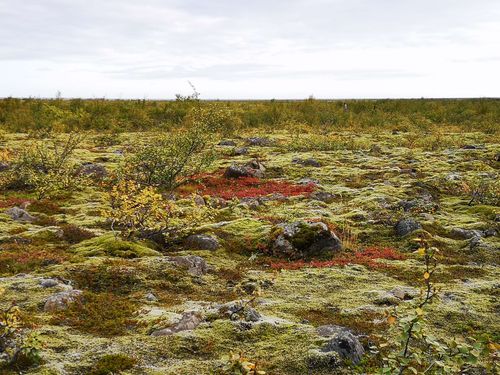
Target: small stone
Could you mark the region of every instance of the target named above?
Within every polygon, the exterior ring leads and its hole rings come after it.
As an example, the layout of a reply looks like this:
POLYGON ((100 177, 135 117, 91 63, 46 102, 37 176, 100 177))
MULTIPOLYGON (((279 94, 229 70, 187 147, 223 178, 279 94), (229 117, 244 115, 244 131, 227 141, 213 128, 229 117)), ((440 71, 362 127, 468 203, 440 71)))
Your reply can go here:
POLYGON ((422 228, 420 224, 421 223, 419 223, 413 219, 402 219, 395 225, 395 229, 396 235, 402 237, 422 228))
POLYGON ((94 163, 92 163, 88 162, 90 163, 85 163, 81 166, 79 170, 79 174, 81 175, 98 178, 101 179, 107 177, 108 173, 106 167, 100 164, 94 163))
POLYGON ((248 154, 248 149, 245 147, 237 147, 239 148, 234 148, 232 151, 232 155, 237 156, 245 155, 248 154))
POLYGON ((158 298, 152 293, 148 293, 147 295, 146 293, 145 299, 150 302, 157 302, 158 300, 158 298))
POLYGON ((54 279, 41 279, 40 282, 40 286, 42 286, 44 288, 51 288, 56 286, 60 284, 59 283, 58 280, 54 279))
POLYGON ((187 237, 183 244, 189 249, 204 250, 215 250, 220 247, 218 240, 212 236, 201 234, 195 234, 187 237))
POLYGON ((55 312, 67 309, 69 305, 77 301, 82 295, 82 290, 69 290, 71 291, 66 291, 54 294, 47 299, 44 305, 44 312, 55 312))
POLYGON ((198 256, 190 255, 186 256, 182 256, 166 257, 166 261, 171 262, 182 268, 186 268, 191 275, 196 276, 201 276, 207 273, 211 268, 204 259, 198 256))
POLYGON ((37 219, 25 210, 18 207, 13 207, 6 210, 5 213, 11 217, 14 221, 25 222, 31 222, 37 219))
POLYGON ((336 197, 335 195, 328 192, 322 191, 317 191, 310 194, 310 197, 315 200, 321 201, 328 204, 333 203, 336 197))
POLYGON ((194 198, 194 203, 198 206, 205 206, 206 204, 205 200, 202 196, 198 195, 197 194, 194 198))
POLYGON ((184 312, 181 318, 178 322, 171 326, 160 330, 155 331, 150 335, 155 336, 169 336, 176 333, 184 331, 189 331, 193 330, 202 322, 202 318, 199 312, 193 311, 188 312, 184 312))
POLYGON ((246 139, 246 141, 247 145, 252 146, 271 146, 273 142, 273 141, 268 138, 260 137, 253 137, 246 139))
POLYGON ((234 147, 238 144, 232 140, 221 140, 218 145, 221 146, 229 146, 234 147))

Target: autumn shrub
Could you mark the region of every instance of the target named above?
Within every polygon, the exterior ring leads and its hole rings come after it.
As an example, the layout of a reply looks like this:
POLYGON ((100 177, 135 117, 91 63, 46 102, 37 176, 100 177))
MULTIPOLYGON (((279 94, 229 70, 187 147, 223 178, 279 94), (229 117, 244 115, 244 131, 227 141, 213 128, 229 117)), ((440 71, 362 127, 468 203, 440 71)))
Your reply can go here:
POLYGON ((127 299, 115 295, 111 293, 100 293, 84 292, 82 298, 74 302, 65 310, 56 313, 52 319, 52 323, 71 326, 83 332, 105 337, 117 336, 125 334, 134 323, 133 316, 135 309, 135 305, 127 299))
POLYGON ((287 197, 302 195, 308 195, 316 189, 316 185, 312 183, 303 185, 295 184, 286 181, 264 180, 254 177, 243 177, 235 179, 229 179, 225 178, 220 174, 208 175, 197 176, 198 183, 188 186, 186 190, 190 192, 194 191, 203 196, 205 195, 222 198, 229 200, 235 198, 257 198, 272 194, 280 194, 287 197))
POLYGON ((63 239, 67 242, 71 244, 75 244, 88 239, 95 237, 94 233, 86 229, 73 224, 64 224, 59 226, 61 227, 63 234, 63 239))
POLYGON ((211 206, 205 206, 199 207, 193 202, 182 207, 172 200, 165 199, 154 187, 149 186, 143 187, 133 181, 121 181, 114 186, 109 194, 110 204, 110 209, 105 212, 106 217, 111 221, 111 229, 120 230, 121 236, 129 239, 133 237, 145 239, 152 239, 156 242, 164 243, 159 240, 159 236, 166 240, 170 238, 181 237, 187 235, 197 227, 211 218, 213 210, 211 206))
POLYGON ((140 284, 140 279, 135 273, 135 269, 127 267, 127 263, 116 261, 107 260, 97 265, 79 267, 71 271, 71 278, 74 282, 77 288, 88 290, 95 293, 107 292, 119 295, 126 295, 136 289, 140 284))
POLYGON ((346 253, 335 256, 332 260, 320 261, 315 260, 307 262, 301 260, 292 262, 271 262, 271 268, 276 269, 283 269, 294 270, 308 267, 315 268, 326 268, 336 266, 344 266, 350 264, 358 264, 363 265, 371 269, 383 269, 389 266, 377 260, 401 260, 406 259, 404 255, 391 248, 386 248, 370 247, 361 251, 350 253, 346 253))
POLYGON ((27 272, 31 272, 37 269, 55 264, 60 264, 68 258, 63 249, 54 248, 50 249, 29 244, 5 243, 0 246, 0 275, 10 275, 27 272))

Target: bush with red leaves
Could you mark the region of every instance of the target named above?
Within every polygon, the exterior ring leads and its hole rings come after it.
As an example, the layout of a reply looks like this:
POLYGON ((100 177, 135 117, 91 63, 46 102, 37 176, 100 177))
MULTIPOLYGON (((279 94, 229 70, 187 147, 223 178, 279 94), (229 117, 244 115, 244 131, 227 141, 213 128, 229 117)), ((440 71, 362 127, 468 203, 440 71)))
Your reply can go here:
POLYGON ((388 248, 369 247, 362 251, 343 255, 327 261, 317 261, 305 262, 301 260, 293 262, 279 262, 271 263, 271 268, 276 269, 280 269, 295 270, 308 267, 313 268, 324 268, 336 266, 344 266, 350 264, 358 264, 363 265, 370 269, 387 268, 386 264, 378 262, 377 259, 394 260, 404 260, 405 256, 394 249, 388 248))
POLYGON ((257 198, 272 194, 281 194, 286 197, 302 195, 308 195, 316 189, 316 185, 312 183, 305 185, 294 184, 286 181, 264 180, 253 177, 243 177, 235 179, 226 179, 220 174, 216 175, 208 175, 200 176, 197 184, 191 185, 180 189, 181 192, 196 192, 201 195, 208 195, 213 197, 217 197, 229 200, 235 198, 257 198))

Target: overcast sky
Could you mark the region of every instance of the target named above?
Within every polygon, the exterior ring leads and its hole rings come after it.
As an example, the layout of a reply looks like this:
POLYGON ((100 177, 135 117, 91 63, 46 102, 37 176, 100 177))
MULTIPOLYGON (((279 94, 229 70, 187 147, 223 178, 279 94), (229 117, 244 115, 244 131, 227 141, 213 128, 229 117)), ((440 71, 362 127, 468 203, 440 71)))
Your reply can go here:
POLYGON ((317 98, 454 97, 500 96, 500 0, 172 0, 0 0, 0 96, 29 96, 54 97, 59 90, 63 97, 152 98, 172 99, 176 93, 189 94, 191 80, 203 98, 305 98, 312 94, 317 98))

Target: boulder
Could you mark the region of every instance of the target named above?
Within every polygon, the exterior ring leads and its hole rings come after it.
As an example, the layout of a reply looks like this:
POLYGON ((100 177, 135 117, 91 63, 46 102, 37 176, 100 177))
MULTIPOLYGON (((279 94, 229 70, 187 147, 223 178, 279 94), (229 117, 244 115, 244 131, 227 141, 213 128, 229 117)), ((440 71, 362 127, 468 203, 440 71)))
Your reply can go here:
POLYGON ((255 177, 260 178, 264 177, 264 174, 266 169, 261 163, 256 160, 253 160, 248 163, 243 165, 233 164, 227 168, 224 174, 224 178, 232 178, 251 177, 255 177))
POLYGON ((31 222, 35 220, 36 220, 36 218, 23 209, 18 207, 13 207, 6 210, 5 213, 11 217, 14 221, 25 222, 31 222))
POLYGON ((220 245, 216 238, 208 235, 202 234, 195 234, 187 237, 183 244, 189 249, 204 250, 216 250, 220 245))
POLYGON ((173 263, 178 266, 187 269, 189 273, 195 276, 201 276, 207 273, 211 268, 204 259, 198 256, 190 255, 186 256, 180 256, 166 257, 166 261, 173 263))
POLYGON ((319 336, 324 337, 328 339, 327 343, 319 351, 325 353, 333 352, 337 353, 339 357, 350 362, 351 363, 356 364, 360 362, 365 352, 363 346, 355 335, 347 328, 335 325, 325 325, 317 328, 317 332, 319 336))
POLYGON ((276 226, 273 232, 277 234, 272 244, 271 249, 273 255, 295 259, 308 258, 322 256, 329 256, 334 252, 341 249, 342 244, 339 238, 332 232, 328 228, 325 223, 319 222, 311 223, 300 221, 289 224, 285 223, 276 226))
POLYGON ((418 222, 413 219, 409 218, 411 219, 403 219, 399 220, 395 226, 395 229, 396 235, 402 237, 422 228, 422 226, 418 222))
POLYGON ((202 322, 202 318, 200 313, 195 311, 190 311, 188 312, 183 312, 182 316, 178 322, 174 324, 169 327, 152 332, 151 336, 169 336, 176 333, 184 331, 189 331, 193 330, 202 322))
POLYGON ((459 228, 453 228, 450 233, 450 234, 453 238, 462 239, 470 239, 476 237, 482 237, 484 236, 484 232, 479 230, 470 230, 459 228))
POLYGON ((82 297, 82 290, 71 290, 57 293, 51 296, 45 301, 44 308, 44 312, 55 312, 67 309, 69 305, 75 302, 82 297))

